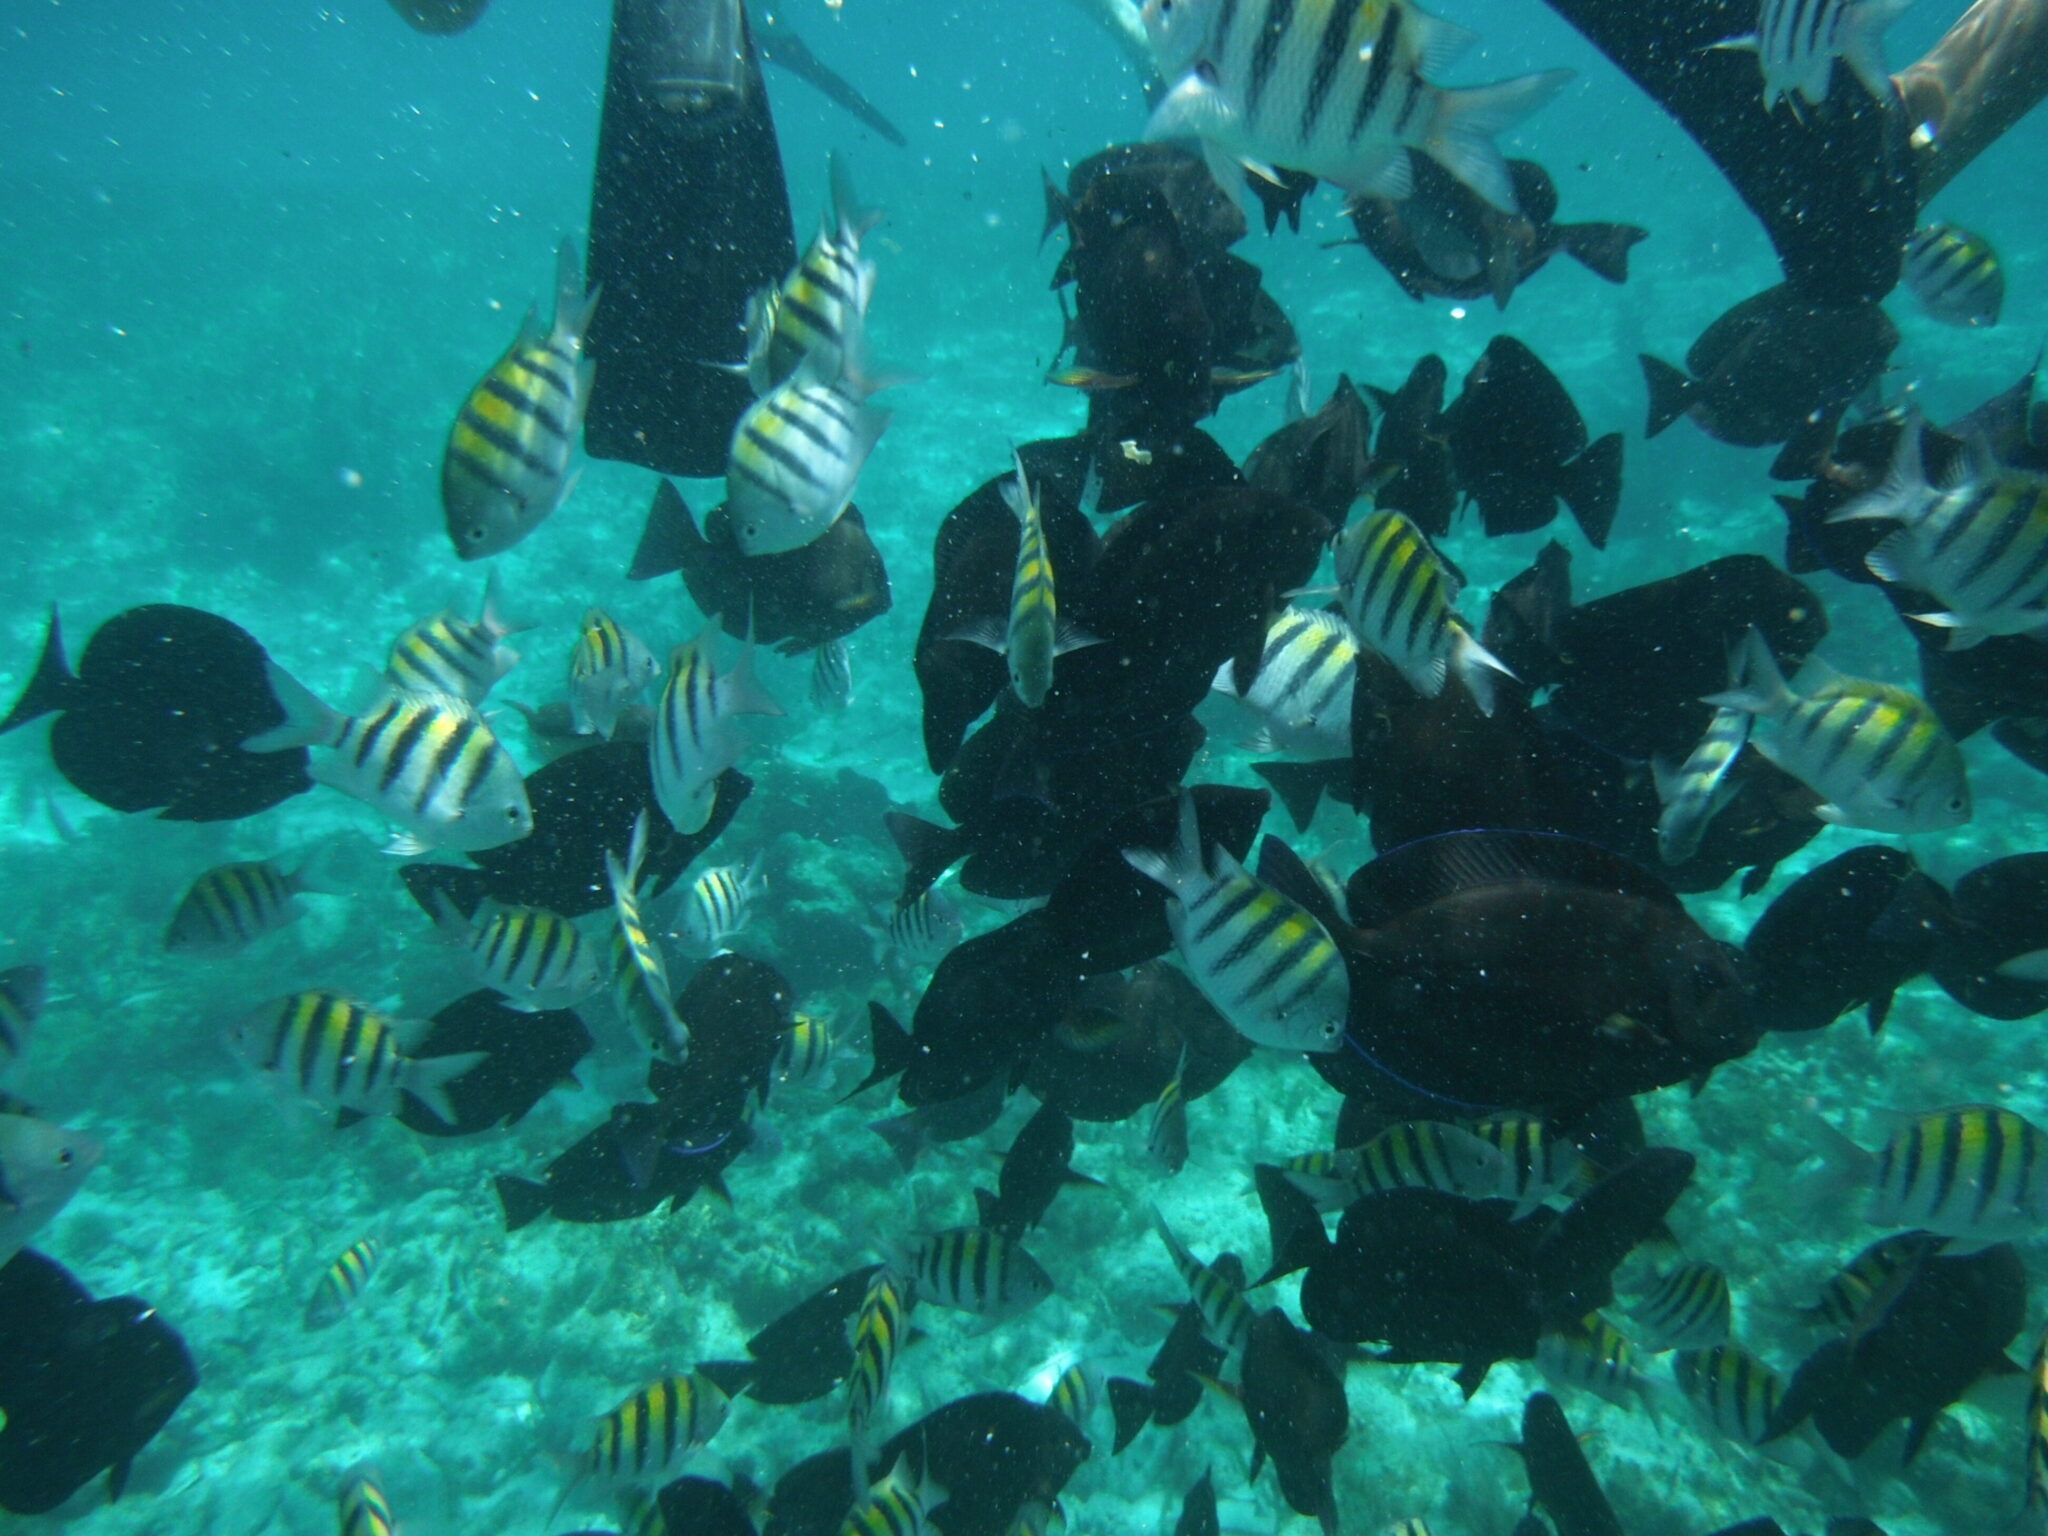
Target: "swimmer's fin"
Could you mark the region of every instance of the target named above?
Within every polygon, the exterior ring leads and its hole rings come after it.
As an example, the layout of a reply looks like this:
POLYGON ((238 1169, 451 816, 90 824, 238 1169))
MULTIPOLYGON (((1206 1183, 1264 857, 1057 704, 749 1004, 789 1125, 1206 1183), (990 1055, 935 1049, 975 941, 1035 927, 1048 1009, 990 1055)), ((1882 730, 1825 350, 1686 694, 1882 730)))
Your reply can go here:
POLYGON ((1836 69, 1828 98, 1800 114, 1763 109, 1756 55, 1714 46, 1756 27, 1756 0, 1691 0, 1684 4, 1621 0, 1549 0, 1550 4, 1672 115, 1713 159, 1766 229, 1790 282, 1812 303, 1846 305, 1880 300, 1897 283, 1905 244, 1915 224, 1917 200, 1905 115, 1892 89, 1883 103, 1847 68, 1836 69))
POLYGON ((848 82, 816 58, 796 33, 777 16, 764 15, 756 42, 762 59, 802 79, 893 145, 903 147, 907 141, 899 129, 848 82))
POLYGON ((792 218, 779 147, 756 51, 739 0, 613 0, 613 24, 592 199, 588 281, 605 289, 585 350, 597 367, 585 428, 585 449, 595 457, 623 459, 660 472, 697 478, 722 475, 733 426, 753 397, 745 376, 707 365, 738 360, 745 352, 744 316, 749 296, 782 280, 797 261, 792 218), (705 82, 695 68, 706 56, 705 37, 736 36, 729 79, 705 82))

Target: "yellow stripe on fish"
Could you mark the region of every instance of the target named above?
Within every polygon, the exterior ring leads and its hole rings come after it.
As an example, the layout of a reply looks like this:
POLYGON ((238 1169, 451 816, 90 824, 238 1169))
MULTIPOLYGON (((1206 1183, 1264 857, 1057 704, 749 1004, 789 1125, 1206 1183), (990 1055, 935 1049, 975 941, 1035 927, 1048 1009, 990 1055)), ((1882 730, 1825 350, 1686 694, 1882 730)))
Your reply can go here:
POLYGON ((1783 1396, 1783 1384, 1769 1367, 1741 1347, 1732 1344, 1678 1353, 1672 1357, 1672 1372, 1682 1393, 1694 1403, 1722 1435, 1752 1447, 1762 1442, 1777 1415, 1783 1396))
POLYGON ((852 1340, 853 1360, 847 1380, 848 1423, 857 1445, 861 1442, 869 1422, 886 1395, 893 1366, 906 1341, 909 1315, 915 1299, 914 1282, 885 1265, 871 1278, 856 1319, 852 1340))
POLYGON ((1453 675, 1466 687, 1483 714, 1493 713, 1494 675, 1514 676, 1474 638, 1452 607, 1461 585, 1417 524, 1399 512, 1381 510, 1351 525, 1337 538, 1335 550, 1337 576, 1345 616, 1358 643, 1380 653, 1424 697, 1437 698, 1453 675))
POLYGON ((337 1525, 339 1536, 394 1536, 396 1524, 392 1509, 377 1474, 369 1469, 363 1468, 350 1472, 338 1498, 337 1525))
POLYGON ((1897 1132, 1877 1156, 1877 1188, 1870 1217, 1881 1225, 1912 1227, 1969 1242, 1985 1244, 2034 1236, 2048 1225, 2048 1136, 2013 1111, 1987 1106, 1968 1106, 1919 1116, 1897 1132))
POLYGON ((1151 1212, 1154 1226, 1204 1320, 1205 1328, 1212 1340, 1233 1355, 1242 1350, 1255 1320, 1255 1313, 1238 1286, 1212 1266, 1202 1263, 1179 1241, 1156 1208, 1151 1212))
POLYGON ((332 1325, 350 1310, 374 1276, 381 1261, 381 1249, 374 1240, 365 1238, 352 1245, 324 1271, 306 1310, 304 1321, 308 1331, 316 1331, 332 1325))
POLYGON ((600 1418, 584 1462, 589 1472, 608 1479, 645 1479, 668 1471, 689 1451, 708 1442, 725 1422, 731 1401, 726 1393, 706 1376, 691 1374, 666 1376, 640 1389, 600 1418))

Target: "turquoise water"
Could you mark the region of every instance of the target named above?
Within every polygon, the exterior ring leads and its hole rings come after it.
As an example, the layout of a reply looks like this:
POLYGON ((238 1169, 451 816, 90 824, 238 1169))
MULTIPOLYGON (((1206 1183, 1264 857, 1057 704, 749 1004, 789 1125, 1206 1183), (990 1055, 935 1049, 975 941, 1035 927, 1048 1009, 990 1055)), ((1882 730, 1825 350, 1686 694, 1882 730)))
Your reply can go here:
MULTIPOLYGON (((111 1508, 94 1491, 28 1528, 101 1533, 325 1531, 343 1470, 374 1459, 409 1536, 604 1524, 594 1491, 545 1522, 591 1417, 665 1370, 730 1355, 776 1312, 910 1233, 961 1223, 1031 1105, 1020 1095, 986 1137, 932 1152, 908 1180, 865 1124, 887 1106, 797 1090, 769 1106, 781 1147, 733 1166, 733 1210, 707 1200, 631 1223, 504 1230, 490 1176, 537 1169, 637 1086, 638 1048, 594 1001, 599 1057, 516 1128, 455 1144, 426 1143, 382 1119, 340 1135, 236 1069, 217 1041, 228 1019, 286 990, 333 985, 415 1017, 467 990, 380 855, 374 816, 324 790, 237 824, 191 826, 116 815, 78 797, 50 770, 37 727, 0 741, 0 838, 12 891, 0 960, 47 959, 56 996, 12 1091, 107 1141, 106 1164, 36 1243, 102 1294, 145 1294, 187 1337, 203 1379, 111 1508), (165 955, 161 927, 190 877, 223 860, 288 854, 346 834, 352 890, 228 964, 165 955), (334 1330, 304 1334, 298 1316, 324 1265, 363 1235, 387 1253, 366 1300, 334 1330)), ((607 37, 605 6, 504 0, 462 37, 417 37, 382 4, 23 4, 0 23, 0 695, 26 683, 52 599, 74 637, 137 602, 184 601, 235 618, 323 697, 348 698, 405 624, 445 606, 474 614, 483 573, 453 560, 440 523, 437 468, 451 413, 547 283, 558 238, 583 232, 607 37)), ((866 955, 901 873, 879 821, 813 826, 790 814, 849 768, 936 820, 909 663, 939 519, 1025 440, 1079 429, 1082 400, 1040 382, 1059 336, 1038 176, 1143 130, 1139 81, 1076 8, 796 0, 780 14, 907 131, 908 149, 882 144, 787 74, 769 73, 801 238, 823 198, 827 150, 845 153, 864 198, 886 209, 871 337, 879 360, 914 371, 858 496, 894 580, 895 610, 851 641, 857 708, 822 718, 803 708, 809 662, 762 659, 792 718, 746 766, 760 787, 707 862, 767 857, 772 887, 736 948, 786 967, 809 1010, 857 1042, 870 996, 908 1016, 923 977, 866 955)), ((1594 432, 1627 431, 1626 493, 1610 549, 1573 544, 1582 599, 1737 551, 1781 552, 1762 451, 1723 447, 1684 424, 1645 444, 1638 350, 1677 358, 1709 318, 1778 277, 1764 238, 1702 155, 1571 31, 1537 6, 1466 0, 1447 10, 1487 39, 1451 78, 1478 81, 1561 63, 1580 71, 1566 95, 1503 144, 1552 168, 1567 219, 1627 219, 1651 228, 1623 289, 1556 261, 1507 310, 1411 302, 1356 248, 1333 192, 1318 193, 1302 233, 1241 244, 1300 331, 1319 399, 1339 371, 1391 387, 1420 352, 1441 351, 1456 381, 1498 329, 1527 340, 1566 382, 1594 432)), ((2048 1105, 2031 1023, 1991 1024, 1915 982, 1877 1044, 1851 1019, 1820 1035, 1771 1038, 1694 1099, 1678 1088, 1641 1100, 1652 1137, 1701 1156, 1677 1236, 1731 1275, 1741 1338, 1788 1374, 1812 1340, 1791 1309, 1875 1230, 1801 1196, 1799 1117, 1816 1110, 1874 1144, 1883 1112, 1997 1099, 2040 1122, 2048 1105)), ((1198 1252, 1265 1252, 1248 1167, 1324 1143, 1335 1100, 1296 1063, 1256 1057, 1192 1110, 1192 1161, 1167 1185, 1146 1161, 1143 1122, 1079 1127, 1077 1165, 1110 1187, 1065 1193, 1029 1245, 1060 1282, 1051 1302, 993 1331, 927 1308, 890 1396, 889 1431, 967 1391, 1018 1387, 1048 1355, 1074 1347, 1108 1371, 1141 1375, 1180 1287, 1143 1216, 1155 1198, 1198 1252)), ((1895 1534, 1993 1530, 2020 1505, 2019 1394, 1997 1386, 1950 1413, 1911 1472, 1895 1477, 1895 1436, 1852 1469, 1805 1440, 1759 1456, 1697 1429, 1674 1398, 1657 1424, 1580 1392, 1566 1402, 1629 1532, 1679 1536, 1764 1511, 1813 1531, 1828 1513, 1868 1512, 1895 1534)), ((1504 1364, 1465 1406, 1444 1367, 1354 1367, 1337 1486, 1346 1536, 1423 1515, 1441 1536, 1492 1536, 1513 1526, 1525 1485, 1507 1453, 1535 1368, 1504 1364)), ((528 660, 497 697, 553 697, 579 613, 597 601, 664 651, 701 623, 676 583, 623 581, 654 478, 633 466, 592 462, 569 504, 496 566, 528 660)), ((2009 272, 2005 322, 1982 335, 1939 328, 1898 294, 1896 373, 1944 420, 2016 378, 2043 336, 2048 203, 2034 194, 2048 122, 2026 121, 1944 193, 1932 211, 1990 235, 2009 272)), ((1221 1401, 1110 1460, 1106 1428, 1064 1497, 1075 1532, 1169 1530, 1185 1486, 1213 1463, 1228 1531, 1278 1530, 1292 1522, 1270 1477, 1246 1486, 1243 1416, 1221 1401)), ((2039 779, 1983 736, 1966 744, 1978 806, 1970 827, 1909 842, 1938 877, 2045 844, 2039 779)), ((696 1470, 747 1470, 760 1482, 844 1436, 839 1396, 802 1410, 742 1404, 696 1470)), ((1911 645, 1874 592, 1820 576, 1838 666, 1910 683, 1911 645)), ((1484 599, 1565 526, 1488 543, 1465 524, 1448 544, 1484 599)), ((1283 419, 1284 380, 1233 398, 1212 429, 1239 457, 1283 419)), ((1348 871, 1368 854, 1362 827, 1329 806, 1301 847, 1348 871)), ((1190 779, 1257 784, 1228 714, 1190 779)), ((1962 7, 1924 0, 1890 40, 1894 65, 1916 55, 1962 7)), ((1726 890, 1688 903, 1712 932, 1737 940, 1763 906, 1726 890)), ((1773 892, 1812 864, 1875 837, 1830 829, 1778 872, 1773 892)), ((974 931, 1004 917, 967 901, 974 931)), ((717 485, 683 486, 701 512, 717 485)))

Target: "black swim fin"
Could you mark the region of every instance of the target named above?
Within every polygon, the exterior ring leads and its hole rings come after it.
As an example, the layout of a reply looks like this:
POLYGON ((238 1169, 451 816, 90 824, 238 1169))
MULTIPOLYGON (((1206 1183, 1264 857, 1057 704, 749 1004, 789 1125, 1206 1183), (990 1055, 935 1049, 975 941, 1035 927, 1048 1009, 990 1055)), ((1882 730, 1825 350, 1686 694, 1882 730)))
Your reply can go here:
POLYGON ((586 345, 596 375, 585 423, 585 446, 594 457, 623 459, 664 473, 701 478, 723 475, 731 432, 753 397, 746 378, 721 368, 743 356, 746 301, 759 290, 782 281, 797 257, 782 160, 758 59, 738 0, 616 0, 591 207, 589 279, 604 289, 586 345), (704 34, 736 27, 739 67, 722 89, 695 84, 688 62, 704 34))

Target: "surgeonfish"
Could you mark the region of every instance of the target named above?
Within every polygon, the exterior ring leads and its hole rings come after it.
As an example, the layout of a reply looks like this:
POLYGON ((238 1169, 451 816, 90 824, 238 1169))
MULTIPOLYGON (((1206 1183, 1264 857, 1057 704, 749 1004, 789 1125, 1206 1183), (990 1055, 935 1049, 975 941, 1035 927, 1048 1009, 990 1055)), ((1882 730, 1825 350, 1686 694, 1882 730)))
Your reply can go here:
POLYGON ((337 1504, 337 1536, 396 1536, 398 1528, 378 1470, 366 1465, 359 1465, 346 1474, 337 1504))
POLYGON ((928 1236, 911 1251, 906 1266, 919 1301, 970 1312, 992 1319, 1008 1319, 1029 1310, 1053 1292, 1053 1280, 1043 1266, 1016 1242, 984 1227, 954 1228, 928 1236))
POLYGON ((1879 542, 1864 558, 1867 569, 1882 581, 1932 594, 1945 608, 1910 615, 1916 622, 1947 630, 1947 650, 1968 649, 1993 636, 2023 634, 2048 626, 2048 475, 2001 467, 1979 446, 1967 468, 1938 487, 1929 486, 1924 468, 1920 422, 1915 416, 1903 428, 1888 476, 1878 490, 1845 504, 1828 518, 1829 524, 1868 519, 1897 521, 1903 526, 1879 542))
POLYGON ((807 357, 789 379, 749 406, 735 427, 728 455, 726 512, 741 553, 756 556, 801 550, 822 537, 847 509, 866 461, 888 425, 890 413, 870 403, 870 397, 886 385, 859 372, 856 358, 841 357, 836 368, 816 356, 807 357))
POLYGON ((1461 580, 1443 561, 1420 528, 1404 514, 1381 509, 1350 525, 1336 540, 1336 568, 1345 616, 1358 643, 1384 656, 1422 697, 1437 698, 1453 675, 1468 689, 1482 713, 1492 714, 1494 674, 1511 678, 1514 674, 1482 645, 1453 610, 1461 580))
POLYGON ((1681 1391, 1723 1436, 1752 1447, 1761 1443, 1769 1433, 1785 1391, 1777 1374, 1745 1349, 1732 1343, 1701 1350, 1684 1351, 1672 1356, 1672 1373, 1681 1391))
POLYGON ((103 1145, 92 1136, 24 1114, 0 1113, 0 1266, 6 1263, 71 1200, 103 1156, 103 1145))
POLYGON ((529 310, 512 345, 469 394, 452 427, 443 459, 441 489, 448 534, 459 558, 470 561, 500 554, 522 541, 568 497, 576 481, 569 469, 590 397, 594 366, 582 350, 602 287, 585 292, 575 243, 565 239, 558 249, 555 310, 550 329, 541 331, 536 310, 529 310))
POLYGON ((351 716, 332 709, 272 662, 268 665, 271 689, 286 711, 285 723, 245 740, 244 749, 261 753, 314 745, 332 749, 313 758, 309 776, 363 802, 401 828, 386 851, 407 856, 435 848, 474 854, 528 837, 533 828, 533 816, 521 771, 473 705, 460 697, 390 692, 363 714, 351 716))
POLYGON ((1969 328, 1986 328, 1997 324, 2005 295, 2004 269, 1998 254, 1984 238, 1951 223, 1933 223, 1916 229, 1906 245, 1903 279, 1927 313, 1942 324, 1969 328))
POLYGON ((1315 176, 1357 196, 1406 197, 1414 184, 1409 150, 1424 152, 1491 204, 1509 214, 1517 210, 1512 178, 1492 137, 1534 113, 1561 90, 1572 72, 1555 70, 1472 88, 1444 89, 1424 76, 1444 68, 1478 40, 1473 34, 1398 0, 1145 0, 1143 19, 1167 91, 1146 131, 1148 139, 1199 138, 1215 160, 1243 160, 1268 182, 1278 182, 1277 168, 1315 176))
POLYGON ((676 830, 686 834, 703 830, 715 805, 717 778, 741 758, 747 745, 734 720, 744 714, 779 716, 785 713, 754 677, 751 640, 732 670, 722 674, 716 669, 715 648, 721 625, 713 618, 692 641, 674 649, 656 712, 650 744, 651 768, 657 803, 676 830))
POLYGON ((1253 877, 1220 845, 1204 856, 1193 797, 1181 794, 1178 839, 1172 850, 1124 849, 1125 861, 1169 892, 1168 921, 1182 957, 1201 991, 1237 1030, 1255 1043, 1286 1051, 1330 1052, 1341 1048, 1348 1014, 1349 984, 1344 961, 1330 935, 1304 907, 1253 877))
POLYGON ((1248 691, 1238 693, 1233 663, 1220 666, 1211 689, 1232 696, 1261 718, 1264 739, 1258 745, 1311 761, 1351 756, 1351 714, 1358 646, 1347 622, 1338 614, 1289 606, 1269 626, 1257 673, 1248 691))
POLYGON ((294 923, 303 912, 295 897, 303 893, 333 894, 336 888, 327 874, 324 849, 305 858, 297 868, 287 873, 273 860, 234 862, 214 867, 198 875, 181 896, 165 934, 164 949, 173 954, 223 956, 236 953, 258 939, 294 923))
POLYGON ((1052 688, 1055 661, 1061 655, 1099 642, 1058 619, 1056 577, 1045 538, 1039 501, 1030 486, 1021 458, 1013 453, 1014 479, 1002 482, 1000 495, 1019 521, 1019 537, 1007 626, 999 629, 992 619, 958 630, 952 638, 984 646, 1006 656, 1013 690, 1027 708, 1039 709, 1052 688))
POLYGON ((324 1271, 305 1310, 304 1326, 307 1331, 318 1331, 333 1325, 353 1307, 374 1276, 381 1262, 381 1247, 374 1239, 364 1238, 353 1244, 324 1271))
POLYGON ((41 964, 23 964, 0 971, 0 1068, 18 1060, 24 1053, 47 1000, 47 971, 41 964))
POLYGON ((839 713, 850 707, 854 694, 849 648, 843 639, 835 639, 818 646, 814 652, 809 694, 813 707, 825 713, 839 713))
POLYGON ((398 1113, 400 1093, 410 1093, 444 1121, 455 1124, 456 1116, 443 1091, 447 1083, 488 1059, 482 1051, 414 1060, 400 1050, 397 1021, 339 993, 322 990, 294 992, 249 1012, 229 1028, 228 1042, 241 1059, 307 1098, 339 1107, 343 1124, 361 1117, 398 1113))
POLYGON ((839 1529, 839 1536, 926 1536, 933 1528, 928 1520, 931 1509, 946 1500, 946 1491, 928 1478, 913 1479, 903 1456, 858 1498, 839 1529))
POLYGON ((682 929, 689 942, 700 952, 708 954, 722 951, 728 940, 746 928, 754 900, 768 888, 762 869, 762 856, 758 854, 748 866, 718 866, 701 873, 691 885, 682 902, 682 929))
POLYGON ((481 615, 473 622, 448 609, 408 627, 393 644, 385 668, 385 676, 394 688, 407 692, 456 696, 480 706, 496 684, 518 663, 521 654, 504 643, 507 637, 529 627, 506 622, 498 608, 497 574, 495 568, 487 578, 481 615))
POLYGON ((858 204, 845 163, 836 153, 829 158, 830 203, 818 231, 799 262, 779 286, 766 289, 749 301, 747 312, 748 351, 744 369, 757 398, 789 379, 807 358, 815 359, 828 376, 836 372, 850 352, 857 358, 876 273, 873 262, 862 256, 861 243, 883 216, 858 204))
POLYGON ((1239 1288, 1214 1266, 1202 1263, 1178 1239, 1156 1208, 1151 1211, 1153 1225, 1201 1314, 1209 1337, 1231 1355, 1239 1354, 1250 1334, 1256 1313, 1239 1288))
POLYGON ((1659 857, 1668 865, 1681 865, 1695 855, 1713 818, 1734 798, 1737 786, 1729 781, 1729 772, 1747 742, 1753 716, 1741 709, 1717 708, 1699 742, 1677 768, 1664 760, 1652 760, 1654 783, 1662 808, 1657 827, 1659 857))
POLYGON ((578 735, 595 734, 609 740, 617 729, 620 715, 645 688, 661 678, 661 664, 646 644, 599 608, 591 607, 584 613, 569 664, 569 693, 572 723, 578 735))
POLYGON ((480 983, 502 994, 508 1006, 520 1012, 539 1012, 570 1007, 599 989, 605 981, 600 958, 570 920, 545 909, 485 902, 473 918, 465 918, 443 892, 433 892, 436 925, 444 937, 465 947, 480 983))
POLYGON ((726 1392, 701 1372, 666 1376, 639 1389, 599 1419, 584 1458, 584 1471, 615 1484, 659 1482, 691 1451, 708 1443, 725 1422, 731 1402, 726 1392))
POLYGON ((1945 1251, 1954 1256, 2000 1242, 2029 1238, 2048 1228, 2048 1136, 2014 1111, 1976 1104, 1920 1115, 1895 1133, 1876 1157, 1876 1191, 1869 1210, 1870 1221, 1881 1226, 1919 1229, 1954 1239, 1945 1251))
POLYGON ((1729 1341, 1732 1315, 1732 1299, 1726 1275, 1716 1264, 1690 1261, 1661 1276, 1627 1311, 1643 1331, 1639 1342, 1653 1351, 1711 1348, 1729 1341))
POLYGON ((646 1037, 655 1050, 680 1063, 687 1055, 688 1034, 676 1010, 664 957, 643 916, 636 888, 646 848, 646 813, 637 816, 627 858, 622 865, 615 852, 607 850, 605 857, 616 922, 612 943, 614 997, 627 1022, 646 1037))
POLYGON ((1934 712, 1917 696, 1891 685, 1839 675, 1811 658, 1806 668, 1816 679, 1797 693, 1786 683, 1763 636, 1752 628, 1733 657, 1731 688, 1704 699, 1709 704, 1748 711, 1764 728, 1751 737, 1761 754, 1824 798, 1814 814, 1827 823, 1895 833, 1935 831, 1965 824, 1971 817, 1971 797, 1962 755, 1934 712))
POLYGON ((1750 50, 1757 53, 1763 77, 1762 102, 1768 112, 1782 99, 1800 116, 1800 100, 1817 107, 1829 94, 1835 60, 1839 57, 1878 101, 1889 101, 1894 91, 1882 58, 1882 32, 1909 8, 1913 0, 1761 0, 1756 31, 1715 45, 1721 48, 1750 50))

